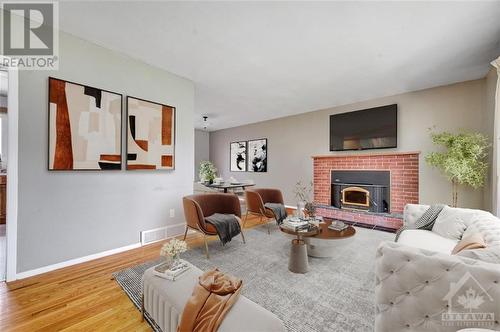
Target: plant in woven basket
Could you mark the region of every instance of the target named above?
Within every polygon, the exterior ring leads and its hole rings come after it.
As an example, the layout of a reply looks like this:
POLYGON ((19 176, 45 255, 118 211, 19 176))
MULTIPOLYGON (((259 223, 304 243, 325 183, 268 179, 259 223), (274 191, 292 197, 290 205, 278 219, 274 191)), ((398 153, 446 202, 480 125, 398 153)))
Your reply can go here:
POLYGON ((431 136, 433 143, 444 147, 446 151, 440 152, 431 152, 425 158, 426 162, 430 165, 439 169, 450 181, 452 185, 452 205, 456 208, 458 200, 458 185, 467 185, 476 189, 484 186, 486 174, 488 167, 487 158, 490 145, 487 137, 480 133, 467 132, 463 132, 456 134, 446 132, 436 133, 431 132, 431 136))

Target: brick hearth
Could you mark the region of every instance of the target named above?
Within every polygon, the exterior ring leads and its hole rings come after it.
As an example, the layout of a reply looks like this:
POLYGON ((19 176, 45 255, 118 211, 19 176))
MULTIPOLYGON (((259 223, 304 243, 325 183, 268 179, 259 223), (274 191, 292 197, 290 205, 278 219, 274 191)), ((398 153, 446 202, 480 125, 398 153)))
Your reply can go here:
POLYGON ((419 152, 394 152, 390 153, 313 156, 314 184, 314 201, 319 205, 318 214, 328 217, 374 225, 379 225, 391 228, 399 228, 402 224, 401 215, 406 204, 419 202, 419 152), (336 208, 331 205, 331 170, 386 170, 391 172, 390 199, 390 214, 377 214, 336 208))

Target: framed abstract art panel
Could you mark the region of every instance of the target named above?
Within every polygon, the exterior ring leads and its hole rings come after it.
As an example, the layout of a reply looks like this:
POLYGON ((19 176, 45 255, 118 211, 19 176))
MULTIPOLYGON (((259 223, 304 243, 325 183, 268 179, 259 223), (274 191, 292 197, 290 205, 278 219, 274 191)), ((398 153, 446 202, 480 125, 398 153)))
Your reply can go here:
POLYGON ((248 172, 267 172, 267 153, 268 149, 267 143, 267 139, 258 139, 256 140, 252 140, 248 141, 248 158, 247 156, 248 164, 248 172))
POLYGON ((245 172, 247 169, 247 141, 241 141, 239 142, 234 142, 230 143, 230 171, 235 172, 245 172))
POLYGON ((128 96, 127 99, 127 170, 171 170, 175 168, 175 108, 171 106, 128 96))
POLYGON ((122 101, 122 94, 50 77, 49 82, 48 166, 48 170, 120 170, 122 158, 121 145, 122 101))

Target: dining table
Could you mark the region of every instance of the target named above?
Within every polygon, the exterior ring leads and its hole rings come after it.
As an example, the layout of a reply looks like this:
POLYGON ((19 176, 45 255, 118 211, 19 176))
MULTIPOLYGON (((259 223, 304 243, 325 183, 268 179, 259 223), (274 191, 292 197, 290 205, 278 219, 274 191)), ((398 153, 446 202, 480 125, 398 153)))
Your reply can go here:
POLYGON ((233 189, 242 188, 243 191, 244 189, 248 187, 255 186, 255 183, 243 183, 245 182, 239 183, 231 183, 227 182, 229 183, 225 183, 215 184, 216 183, 209 184, 205 184, 206 187, 214 189, 223 190, 224 193, 227 193, 229 189, 233 189))

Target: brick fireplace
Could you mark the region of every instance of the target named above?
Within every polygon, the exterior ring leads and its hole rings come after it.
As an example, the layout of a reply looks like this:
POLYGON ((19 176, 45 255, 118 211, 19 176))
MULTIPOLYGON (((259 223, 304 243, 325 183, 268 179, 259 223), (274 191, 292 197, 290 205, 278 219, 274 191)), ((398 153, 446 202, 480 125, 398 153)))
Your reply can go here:
MULTIPOLYGON (((419 152, 390 152, 390 153, 339 155, 313 156, 314 186, 314 200, 318 205, 318 214, 327 217, 392 229, 398 229, 402 224, 402 214, 405 204, 419 202, 419 152), (380 207, 371 208, 367 205, 358 207, 339 204, 343 200, 338 198, 344 188, 350 189, 355 188, 361 192, 365 191, 368 195, 372 192, 372 197, 383 188, 384 199, 383 203, 385 207, 380 207), (381 174, 386 174, 387 183, 380 183, 381 174), (375 183, 367 182, 370 176, 375 178, 375 183), (344 181, 345 183, 338 184, 334 181, 344 181), (360 178, 355 178, 358 173, 360 178), (338 178, 333 180, 332 176, 338 178)), ((371 204, 377 204, 373 200, 371 204)))

